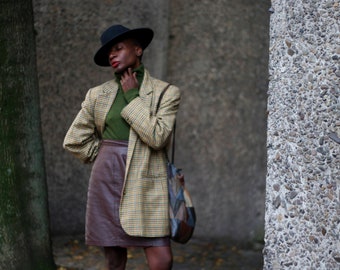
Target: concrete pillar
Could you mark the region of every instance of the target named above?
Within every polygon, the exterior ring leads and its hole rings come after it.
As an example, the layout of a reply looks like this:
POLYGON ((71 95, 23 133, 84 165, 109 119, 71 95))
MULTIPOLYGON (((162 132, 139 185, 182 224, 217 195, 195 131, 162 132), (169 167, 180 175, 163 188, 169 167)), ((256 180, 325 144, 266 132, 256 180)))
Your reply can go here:
POLYGON ((268 104, 268 131, 267 135, 268 163, 266 194, 265 243, 264 255, 265 269, 340 269, 340 173, 340 95, 339 84, 340 70, 339 66, 340 50, 339 27, 340 12, 339 1, 320 0, 316 1, 288 0, 272 0, 270 31, 270 55, 269 68, 270 76, 268 104))

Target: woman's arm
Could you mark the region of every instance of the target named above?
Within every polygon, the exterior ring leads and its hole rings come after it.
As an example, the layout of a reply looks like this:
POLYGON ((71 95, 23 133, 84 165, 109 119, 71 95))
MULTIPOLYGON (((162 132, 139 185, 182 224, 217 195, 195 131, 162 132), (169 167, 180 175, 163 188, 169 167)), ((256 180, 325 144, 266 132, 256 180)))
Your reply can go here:
POLYGON ((82 107, 78 114, 71 125, 64 139, 63 147, 70 152, 84 163, 89 163, 93 161, 96 157, 98 152, 100 140, 97 132, 94 120, 94 100, 92 90, 91 88, 87 94, 85 99, 82 104, 82 107))
POLYGON ((121 115, 129 124, 132 128, 139 136, 141 140, 152 148, 156 150, 162 149, 166 144, 171 133, 174 125, 180 101, 180 90, 175 86, 171 85, 165 93, 162 99, 156 115, 152 115, 151 108, 146 106, 140 97, 135 98, 122 110, 121 115))

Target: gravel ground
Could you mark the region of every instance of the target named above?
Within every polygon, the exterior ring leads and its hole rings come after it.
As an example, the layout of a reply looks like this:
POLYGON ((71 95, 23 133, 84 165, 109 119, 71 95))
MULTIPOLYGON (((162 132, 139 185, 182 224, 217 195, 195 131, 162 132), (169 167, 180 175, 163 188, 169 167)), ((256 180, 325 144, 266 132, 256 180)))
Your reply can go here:
MULTIPOLYGON (((263 265, 262 251, 263 245, 259 244, 255 247, 251 249, 243 249, 234 245, 230 245, 221 241, 217 241, 198 239, 194 238, 188 244, 184 245, 172 243, 174 258, 173 270, 213 270, 217 269, 240 270, 257 270, 262 269, 263 265)), ((85 246, 83 236, 53 237, 53 248, 55 261, 58 266, 58 270, 105 270, 104 259, 101 248, 85 246)), ((128 257, 127 270, 148 270, 147 264, 144 256, 143 249, 128 249, 128 257)))

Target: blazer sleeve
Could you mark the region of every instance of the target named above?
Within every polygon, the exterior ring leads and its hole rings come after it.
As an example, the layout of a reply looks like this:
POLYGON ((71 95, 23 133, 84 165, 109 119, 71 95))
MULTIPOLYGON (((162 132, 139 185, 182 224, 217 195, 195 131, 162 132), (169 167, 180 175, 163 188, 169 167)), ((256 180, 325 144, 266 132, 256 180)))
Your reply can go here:
POLYGON ((153 115, 150 107, 146 105, 140 97, 135 98, 122 110, 121 115, 129 124, 134 131, 138 134, 141 140, 155 150, 160 150, 166 145, 172 132, 180 102, 180 90, 175 86, 171 85, 165 93, 162 99, 157 113, 153 115))
POLYGON ((96 157, 97 156, 100 142, 94 119, 94 114, 95 98, 92 89, 90 89, 87 94, 85 100, 82 102, 81 109, 74 120, 69 129, 64 139, 63 147, 70 152, 84 163, 88 163, 93 162, 96 157))

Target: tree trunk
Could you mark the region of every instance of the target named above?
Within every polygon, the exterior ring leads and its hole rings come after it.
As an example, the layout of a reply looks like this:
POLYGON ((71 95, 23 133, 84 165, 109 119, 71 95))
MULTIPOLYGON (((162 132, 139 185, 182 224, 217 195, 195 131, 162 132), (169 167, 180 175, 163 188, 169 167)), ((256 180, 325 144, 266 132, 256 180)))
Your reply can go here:
POLYGON ((25 0, 8 0, 0 2, 0 129, 0 269, 23 269, 42 270, 55 269, 51 249, 51 243, 49 233, 49 222, 47 200, 47 194, 40 120, 39 97, 37 76, 32 2, 25 0))

